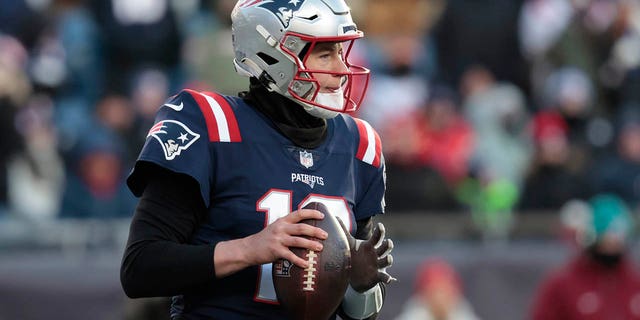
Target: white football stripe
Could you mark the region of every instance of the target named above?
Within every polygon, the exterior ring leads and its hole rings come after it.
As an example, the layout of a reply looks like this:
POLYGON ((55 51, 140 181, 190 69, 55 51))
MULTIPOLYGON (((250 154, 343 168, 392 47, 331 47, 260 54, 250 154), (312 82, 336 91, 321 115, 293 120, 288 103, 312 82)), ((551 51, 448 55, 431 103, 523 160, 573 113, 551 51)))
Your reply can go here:
POLYGON ((206 99, 210 106, 217 124, 220 142, 230 142, 230 132, 228 126, 227 120, 223 110, 216 100, 209 96, 204 94, 202 94, 206 99))
POLYGON ((364 124, 366 130, 368 143, 366 151, 363 157, 363 161, 369 164, 373 164, 376 154, 376 142, 375 135, 373 129, 370 125, 369 123, 363 121, 362 123, 364 124))

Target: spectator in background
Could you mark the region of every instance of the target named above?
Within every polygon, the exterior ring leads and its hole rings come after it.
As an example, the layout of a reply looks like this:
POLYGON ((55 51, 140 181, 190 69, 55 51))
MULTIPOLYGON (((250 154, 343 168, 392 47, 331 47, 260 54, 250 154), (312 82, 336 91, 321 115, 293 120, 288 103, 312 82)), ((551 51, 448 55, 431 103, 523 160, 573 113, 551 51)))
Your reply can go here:
POLYGON ((585 234, 588 230, 591 222, 591 209, 587 200, 576 199, 572 199, 563 204, 559 210, 560 220, 560 226, 559 235, 561 240, 568 245, 571 249, 580 250, 582 246, 582 240, 585 234))
POLYGON ((626 0, 619 1, 599 0, 573 1, 555 0, 527 0, 522 7, 520 25, 521 47, 531 66, 533 91, 536 95, 544 90, 546 79, 553 71, 568 65, 582 70, 588 78, 593 80, 593 94, 596 108, 603 109, 612 102, 605 89, 604 84, 612 82, 612 73, 603 69, 612 46, 621 33, 620 22, 623 17, 622 5, 626 0))
POLYGON ((542 110, 551 110, 558 113, 564 119, 566 126, 567 149, 572 160, 570 164, 574 172, 581 173, 589 166, 589 159, 593 157, 594 147, 602 147, 610 142, 611 136, 602 135, 596 138, 589 133, 596 115, 594 104, 597 98, 594 93, 593 82, 582 69, 572 67, 561 67, 552 72, 545 81, 542 97, 542 110))
POLYGON ((366 49, 369 62, 374 70, 379 69, 378 73, 372 76, 369 94, 364 103, 366 107, 359 111, 359 116, 368 121, 375 128, 379 131, 383 139, 388 131, 396 130, 397 120, 405 117, 423 106, 427 98, 429 86, 426 78, 419 74, 417 68, 425 63, 425 49, 420 41, 420 37, 408 35, 399 35, 393 37, 389 37, 379 43, 370 42, 366 49))
POLYGON ((64 191, 60 216, 64 218, 107 218, 128 217, 132 216, 136 201, 125 186, 125 179, 128 172, 124 165, 123 151, 118 138, 96 124, 93 130, 85 133, 73 152, 74 157, 70 163, 71 166, 68 171, 66 185, 64 191))
POLYGON ((612 152, 605 154, 595 162, 591 171, 591 176, 594 180, 594 187, 599 192, 609 192, 617 194, 635 208, 639 205, 640 191, 638 187, 638 181, 640 181, 640 105, 636 104, 624 106, 618 116, 617 123, 616 137, 612 152))
MULTIPOLYGON (((473 129, 460 112, 459 100, 455 91, 447 87, 435 86, 425 107, 409 115, 409 121, 415 121, 418 136, 417 155, 417 160, 420 164, 431 167, 441 175, 449 185, 454 186, 462 180, 468 173, 468 167, 474 146, 475 138, 473 129)), ((394 150, 390 156, 397 152, 401 150, 394 150)), ((395 138, 390 140, 397 141, 395 138)))
POLYGON ((456 207, 453 190, 467 176, 469 162, 475 142, 473 129, 460 113, 457 95, 452 89, 444 86, 436 86, 432 89, 429 99, 423 107, 398 118, 395 122, 389 122, 389 128, 383 131, 385 138, 390 142, 386 144, 385 152, 389 164, 387 169, 389 173, 387 198, 390 208, 394 209, 410 207, 414 209, 451 209, 456 207))
POLYGON ((508 82, 496 80, 492 72, 482 65, 474 65, 465 70, 459 87, 463 97, 463 106, 464 114, 471 124, 476 135, 476 143, 473 149, 469 172, 465 180, 457 186, 456 193, 459 201, 470 208, 474 222, 486 238, 503 238, 509 232, 512 221, 513 209, 519 197, 523 178, 530 159, 529 137, 525 129, 529 116, 526 106, 524 95, 520 89, 508 82))
MULTIPOLYGON (((95 111, 96 118, 99 123, 118 137, 124 143, 124 156, 127 160, 126 167, 134 163, 144 135, 143 129, 135 126, 136 116, 136 110, 133 108, 132 103, 126 96, 115 94, 111 94, 104 97, 97 103, 95 111)), ((148 125, 147 122, 141 125, 148 125)))
POLYGON ((57 217, 60 206, 65 177, 63 161, 58 151, 58 140, 57 133, 53 120, 54 107, 52 99, 48 96, 40 93, 32 96, 26 104, 19 110, 14 122, 24 144, 24 149, 13 157, 9 169, 9 199, 12 212, 24 219, 32 221, 50 221, 57 217))
POLYGON ((395 320, 474 320, 478 319, 469 303, 465 299, 461 282, 459 276, 451 265, 444 260, 438 259, 429 259, 422 263, 418 268, 414 292, 411 298, 404 306, 400 314, 395 320))
POLYGON ((498 82, 490 70, 480 65, 470 67, 463 73, 460 88, 463 99, 463 110, 465 118, 470 122, 476 135, 476 142, 473 152, 473 160, 477 169, 481 171, 480 175, 489 180, 498 180, 502 179, 520 188, 531 157, 530 139, 526 127, 529 120, 529 115, 524 94, 518 87, 507 82, 498 82))
POLYGON ((587 199, 592 193, 587 177, 572 169, 571 165, 574 160, 570 155, 568 132, 569 128, 565 120, 557 111, 542 111, 535 116, 531 126, 535 149, 533 162, 525 181, 521 199, 519 203, 519 208, 525 210, 552 210, 560 208, 563 204, 572 199, 587 199))
POLYGON ((0 34, 0 145, 2 148, 0 155, 0 216, 2 216, 7 212, 8 196, 8 167, 13 157, 24 149, 24 141, 19 134, 15 124, 15 118, 20 109, 27 101, 31 93, 32 87, 27 77, 26 70, 27 56, 25 48, 13 37, 0 34))
POLYGON ((622 199, 612 194, 598 194, 590 200, 590 218, 587 230, 581 238, 582 250, 560 269, 548 275, 539 288, 534 301, 531 316, 532 320, 636 319, 640 319, 640 275, 628 255, 628 245, 634 223, 629 209, 622 199))

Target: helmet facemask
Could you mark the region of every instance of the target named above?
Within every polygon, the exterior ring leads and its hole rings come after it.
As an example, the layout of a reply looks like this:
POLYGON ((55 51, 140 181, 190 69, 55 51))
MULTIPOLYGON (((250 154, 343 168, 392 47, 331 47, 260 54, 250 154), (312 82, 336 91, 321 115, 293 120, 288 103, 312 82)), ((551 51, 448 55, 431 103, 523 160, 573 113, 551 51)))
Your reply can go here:
POLYGON ((314 37, 293 33, 286 33, 281 42, 281 50, 296 62, 297 70, 288 87, 288 93, 294 100, 302 105, 310 114, 322 118, 331 118, 340 113, 351 113, 357 110, 365 94, 369 79, 369 70, 361 66, 354 65, 348 60, 355 40, 362 37, 362 33, 333 37, 314 37), (341 55, 345 68, 341 71, 314 69, 307 67, 308 59, 319 43, 338 43, 342 46, 341 55), (341 76, 340 86, 328 92, 323 92, 319 78, 328 76, 332 77, 341 76))

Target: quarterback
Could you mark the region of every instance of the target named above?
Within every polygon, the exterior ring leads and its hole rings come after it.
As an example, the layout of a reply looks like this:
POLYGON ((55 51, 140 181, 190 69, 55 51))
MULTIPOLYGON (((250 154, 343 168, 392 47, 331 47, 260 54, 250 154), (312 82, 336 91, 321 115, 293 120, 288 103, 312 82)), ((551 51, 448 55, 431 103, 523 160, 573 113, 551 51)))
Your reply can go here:
POLYGON ((121 267, 121 280, 125 293, 130 297, 172 296, 171 319, 285 319, 286 315, 277 300, 271 276, 271 263, 281 257, 304 269, 308 263, 290 251, 292 247, 321 250, 321 243, 310 238, 326 239, 323 229, 299 222, 306 219, 323 219, 319 211, 301 208, 311 202, 322 202, 358 240, 350 248, 353 261, 349 287, 336 314, 345 319, 375 319, 382 308, 385 284, 395 280, 385 270, 392 265, 392 241, 383 237, 375 247, 366 243, 373 233, 384 234, 383 224, 373 222, 373 216, 384 213, 385 165, 379 137, 369 124, 347 114, 357 110, 365 94, 370 70, 349 63, 349 55, 354 41, 364 36, 352 20, 349 8, 343 0, 240 0, 231 14, 236 71, 250 78, 249 90, 234 97, 186 89, 169 98, 159 109, 136 163, 127 182, 133 193, 140 198, 133 220, 121 267))

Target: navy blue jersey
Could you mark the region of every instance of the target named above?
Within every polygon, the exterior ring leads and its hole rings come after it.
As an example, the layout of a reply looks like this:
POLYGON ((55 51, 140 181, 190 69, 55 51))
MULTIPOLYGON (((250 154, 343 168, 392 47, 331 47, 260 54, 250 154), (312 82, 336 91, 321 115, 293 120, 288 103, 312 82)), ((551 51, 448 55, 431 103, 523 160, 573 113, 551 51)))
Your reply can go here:
MULTIPOLYGON (((323 202, 331 212, 341 218, 354 234, 357 221, 384 212, 384 164, 379 137, 368 123, 344 114, 327 121, 327 137, 321 145, 313 149, 305 149, 296 146, 276 129, 275 125, 264 115, 245 103, 241 98, 184 90, 172 98, 158 110, 155 124, 150 130, 138 160, 151 162, 172 171, 189 175, 199 183, 201 195, 208 210, 208 218, 197 230, 190 241, 194 244, 209 244, 221 241, 245 237, 258 232, 277 219, 313 201, 323 202)), ((271 264, 248 268, 217 281, 206 292, 188 293, 174 298, 172 313, 185 315, 187 319, 204 317, 212 319, 284 319, 276 298, 271 277, 271 264)), ((144 176, 134 170, 130 178, 132 190, 136 195, 141 195, 144 176)))

